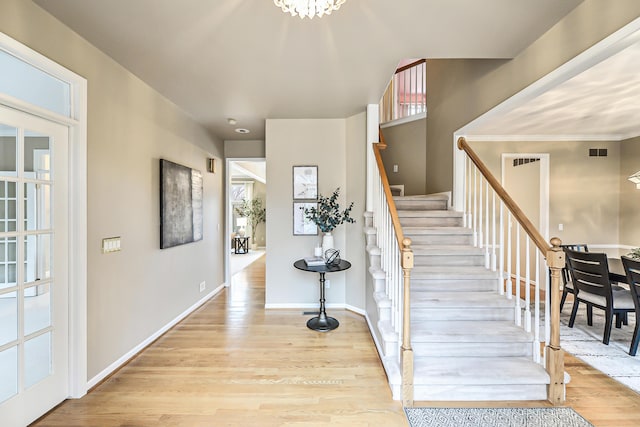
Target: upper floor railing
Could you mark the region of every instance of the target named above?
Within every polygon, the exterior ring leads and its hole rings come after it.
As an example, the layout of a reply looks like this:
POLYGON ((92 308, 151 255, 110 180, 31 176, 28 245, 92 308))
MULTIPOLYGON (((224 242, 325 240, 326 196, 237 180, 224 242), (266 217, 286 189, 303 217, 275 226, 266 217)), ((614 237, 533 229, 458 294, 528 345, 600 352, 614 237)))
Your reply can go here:
POLYGON ((383 124, 392 121, 424 113, 426 113, 426 60, 422 59, 397 69, 384 94, 380 102, 380 123, 383 124))

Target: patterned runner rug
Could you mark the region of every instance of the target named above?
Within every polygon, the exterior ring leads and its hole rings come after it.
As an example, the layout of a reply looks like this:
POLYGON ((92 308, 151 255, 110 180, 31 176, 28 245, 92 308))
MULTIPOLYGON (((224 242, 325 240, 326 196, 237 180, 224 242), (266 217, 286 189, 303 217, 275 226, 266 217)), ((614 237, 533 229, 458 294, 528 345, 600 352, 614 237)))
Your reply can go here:
POLYGON ((590 423, 570 408, 404 408, 411 427, 557 427, 594 427, 590 423))

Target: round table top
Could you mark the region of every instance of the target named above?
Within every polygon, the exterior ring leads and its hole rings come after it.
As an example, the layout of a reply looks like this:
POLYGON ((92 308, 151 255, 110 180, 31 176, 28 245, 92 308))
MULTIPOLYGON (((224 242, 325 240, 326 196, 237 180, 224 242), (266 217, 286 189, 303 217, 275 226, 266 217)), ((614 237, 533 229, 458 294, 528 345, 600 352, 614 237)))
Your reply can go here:
POLYGON ((294 265, 295 268, 306 271, 323 273, 332 272, 337 272, 345 270, 351 267, 351 263, 345 260, 340 260, 339 264, 329 266, 325 265, 315 266, 307 266, 303 258, 295 262, 294 265))

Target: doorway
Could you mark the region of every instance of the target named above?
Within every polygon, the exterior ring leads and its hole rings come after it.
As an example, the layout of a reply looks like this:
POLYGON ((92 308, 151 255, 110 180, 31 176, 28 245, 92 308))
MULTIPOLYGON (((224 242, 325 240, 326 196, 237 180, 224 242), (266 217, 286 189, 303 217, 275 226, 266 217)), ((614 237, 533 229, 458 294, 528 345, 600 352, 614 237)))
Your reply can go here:
MULTIPOLYGON (((547 242, 549 238, 549 153, 502 153, 502 184, 505 189, 540 232, 547 242)), ((538 251, 531 251, 529 262, 532 266, 536 265, 535 261, 538 251)), ((540 263, 539 278, 546 277, 544 263, 540 263)), ((525 259, 525 249, 522 245, 520 259, 525 259)), ((511 262, 515 263, 516 257, 513 253, 511 262)), ((516 245, 512 242, 512 247, 515 251, 516 245)), ((515 271, 514 265, 511 271, 515 271)))
POLYGON ((266 208, 266 160, 262 158, 227 159, 227 216, 225 252, 227 256, 226 269, 226 283, 230 285, 232 276, 245 268, 266 253, 267 242, 266 227, 264 222, 246 215, 247 210, 259 211, 266 208))
POLYGON ((66 398, 82 397, 87 391, 86 289, 87 263, 86 169, 87 127, 87 80, 0 32, 0 60, 3 76, 0 92, 0 296, 2 307, 0 327, 0 417, 5 425, 27 425, 66 398))

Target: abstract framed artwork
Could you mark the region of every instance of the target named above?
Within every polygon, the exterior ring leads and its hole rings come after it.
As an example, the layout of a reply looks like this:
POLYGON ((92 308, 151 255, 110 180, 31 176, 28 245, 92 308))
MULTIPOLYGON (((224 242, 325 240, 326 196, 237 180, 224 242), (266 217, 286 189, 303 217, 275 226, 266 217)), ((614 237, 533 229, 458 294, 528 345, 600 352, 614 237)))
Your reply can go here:
POLYGON ((318 166, 293 166, 293 200, 304 200, 317 199, 318 193, 318 166))
POLYGON ((197 241, 202 240, 203 236, 203 180, 202 173, 198 170, 192 169, 164 159, 160 159, 160 248, 164 249, 197 241))
POLYGON ((316 224, 306 218, 304 214, 304 209, 308 209, 312 207, 317 207, 317 202, 293 202, 293 235, 318 235, 318 229, 316 224))

